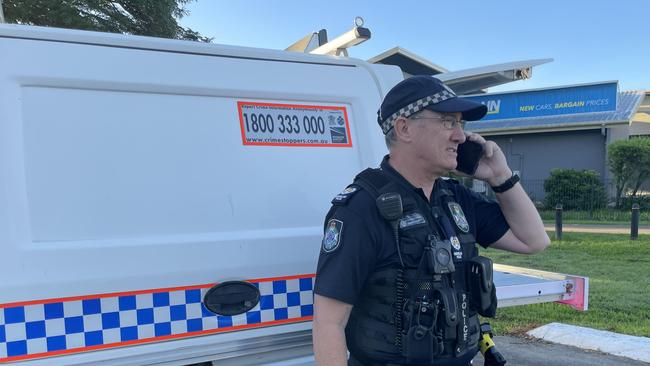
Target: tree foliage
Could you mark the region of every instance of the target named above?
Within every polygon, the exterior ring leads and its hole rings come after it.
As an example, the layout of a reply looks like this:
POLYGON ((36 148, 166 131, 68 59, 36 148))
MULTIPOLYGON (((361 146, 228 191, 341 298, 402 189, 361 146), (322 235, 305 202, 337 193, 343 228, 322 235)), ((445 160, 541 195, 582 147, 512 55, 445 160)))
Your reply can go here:
POLYGON ((545 199, 545 206, 552 208, 558 203, 563 204, 563 209, 592 210, 604 207, 606 203, 606 197, 603 183, 601 181, 598 172, 591 170, 585 170, 579 171, 571 169, 554 169, 548 178, 544 181, 545 199))
POLYGON ((650 178, 650 138, 634 138, 627 140, 620 140, 613 143, 608 147, 608 161, 610 169, 615 177, 616 187, 616 201, 618 207, 621 203, 621 198, 626 191, 631 191, 631 197, 634 198, 642 184, 650 178))
POLYGON ((113 1, 101 0, 3 0, 2 4, 6 22, 11 23, 97 31, 169 38, 208 42, 213 39, 201 35, 189 28, 181 27, 177 21, 190 13, 184 6, 193 0, 117 0, 113 1))

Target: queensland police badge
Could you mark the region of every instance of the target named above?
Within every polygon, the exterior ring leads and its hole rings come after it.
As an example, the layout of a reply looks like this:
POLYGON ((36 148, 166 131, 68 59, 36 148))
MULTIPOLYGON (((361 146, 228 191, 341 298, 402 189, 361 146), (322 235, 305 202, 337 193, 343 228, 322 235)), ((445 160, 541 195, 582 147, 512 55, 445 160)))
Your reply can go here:
POLYGON ((448 205, 451 214, 458 228, 467 234, 469 231, 469 225, 467 220, 461 207, 458 203, 454 202, 449 202, 448 205))
POLYGON ((327 253, 331 252, 335 250, 339 247, 340 242, 343 223, 342 221, 334 219, 330 219, 326 227, 322 243, 322 251, 327 253))

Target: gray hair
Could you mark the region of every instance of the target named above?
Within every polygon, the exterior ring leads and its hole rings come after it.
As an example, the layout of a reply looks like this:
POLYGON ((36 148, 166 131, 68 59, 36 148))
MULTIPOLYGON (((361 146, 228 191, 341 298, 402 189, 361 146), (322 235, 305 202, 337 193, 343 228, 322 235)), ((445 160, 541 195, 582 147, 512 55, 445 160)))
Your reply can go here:
POLYGON ((385 142, 388 149, 389 151, 391 147, 396 140, 395 128, 392 128, 386 133, 385 138, 385 142))
MULTIPOLYGON (((397 140, 394 125, 385 135, 385 143, 389 151, 394 144, 397 140)), ((409 119, 410 118, 417 117, 422 114, 422 110, 412 114, 405 118, 409 119)))

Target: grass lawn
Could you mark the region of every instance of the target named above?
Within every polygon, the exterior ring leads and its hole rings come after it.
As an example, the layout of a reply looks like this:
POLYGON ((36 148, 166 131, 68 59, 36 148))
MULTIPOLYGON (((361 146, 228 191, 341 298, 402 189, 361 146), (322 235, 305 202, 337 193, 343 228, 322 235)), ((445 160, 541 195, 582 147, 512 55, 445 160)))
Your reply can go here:
POLYGON ((489 320, 497 334, 518 334, 551 322, 565 323, 639 336, 650 337, 650 235, 640 235, 638 240, 630 241, 627 234, 594 234, 565 232, 562 241, 554 241, 546 251, 532 256, 519 255, 498 250, 484 250, 481 254, 491 258, 497 263, 590 277, 589 310, 582 313, 568 306, 554 303, 526 305, 498 309, 496 319, 489 320))

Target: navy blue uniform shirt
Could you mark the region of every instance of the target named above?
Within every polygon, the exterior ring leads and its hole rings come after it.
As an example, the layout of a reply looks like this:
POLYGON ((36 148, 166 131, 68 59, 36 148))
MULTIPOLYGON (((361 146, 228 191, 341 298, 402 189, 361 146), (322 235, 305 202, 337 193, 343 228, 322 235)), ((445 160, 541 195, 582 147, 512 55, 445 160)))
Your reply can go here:
MULTIPOLYGON (((329 219, 325 221, 324 235, 318 265, 314 293, 354 305, 362 291, 366 279, 376 270, 399 263, 393 233, 387 221, 379 215, 374 196, 359 187, 353 186, 341 193, 345 199, 345 204, 332 206, 328 215, 329 219)), ((434 190, 443 187, 451 191, 456 202, 461 206, 469 225, 469 231, 481 246, 486 247, 498 240, 506 233, 509 227, 497 202, 486 198, 468 189, 455 180, 437 179, 434 190)), ((381 169, 393 179, 412 188, 423 200, 428 202, 422 189, 413 186, 388 164, 388 156, 381 162, 381 169)), ((429 202, 432 207, 436 202, 429 202)))

